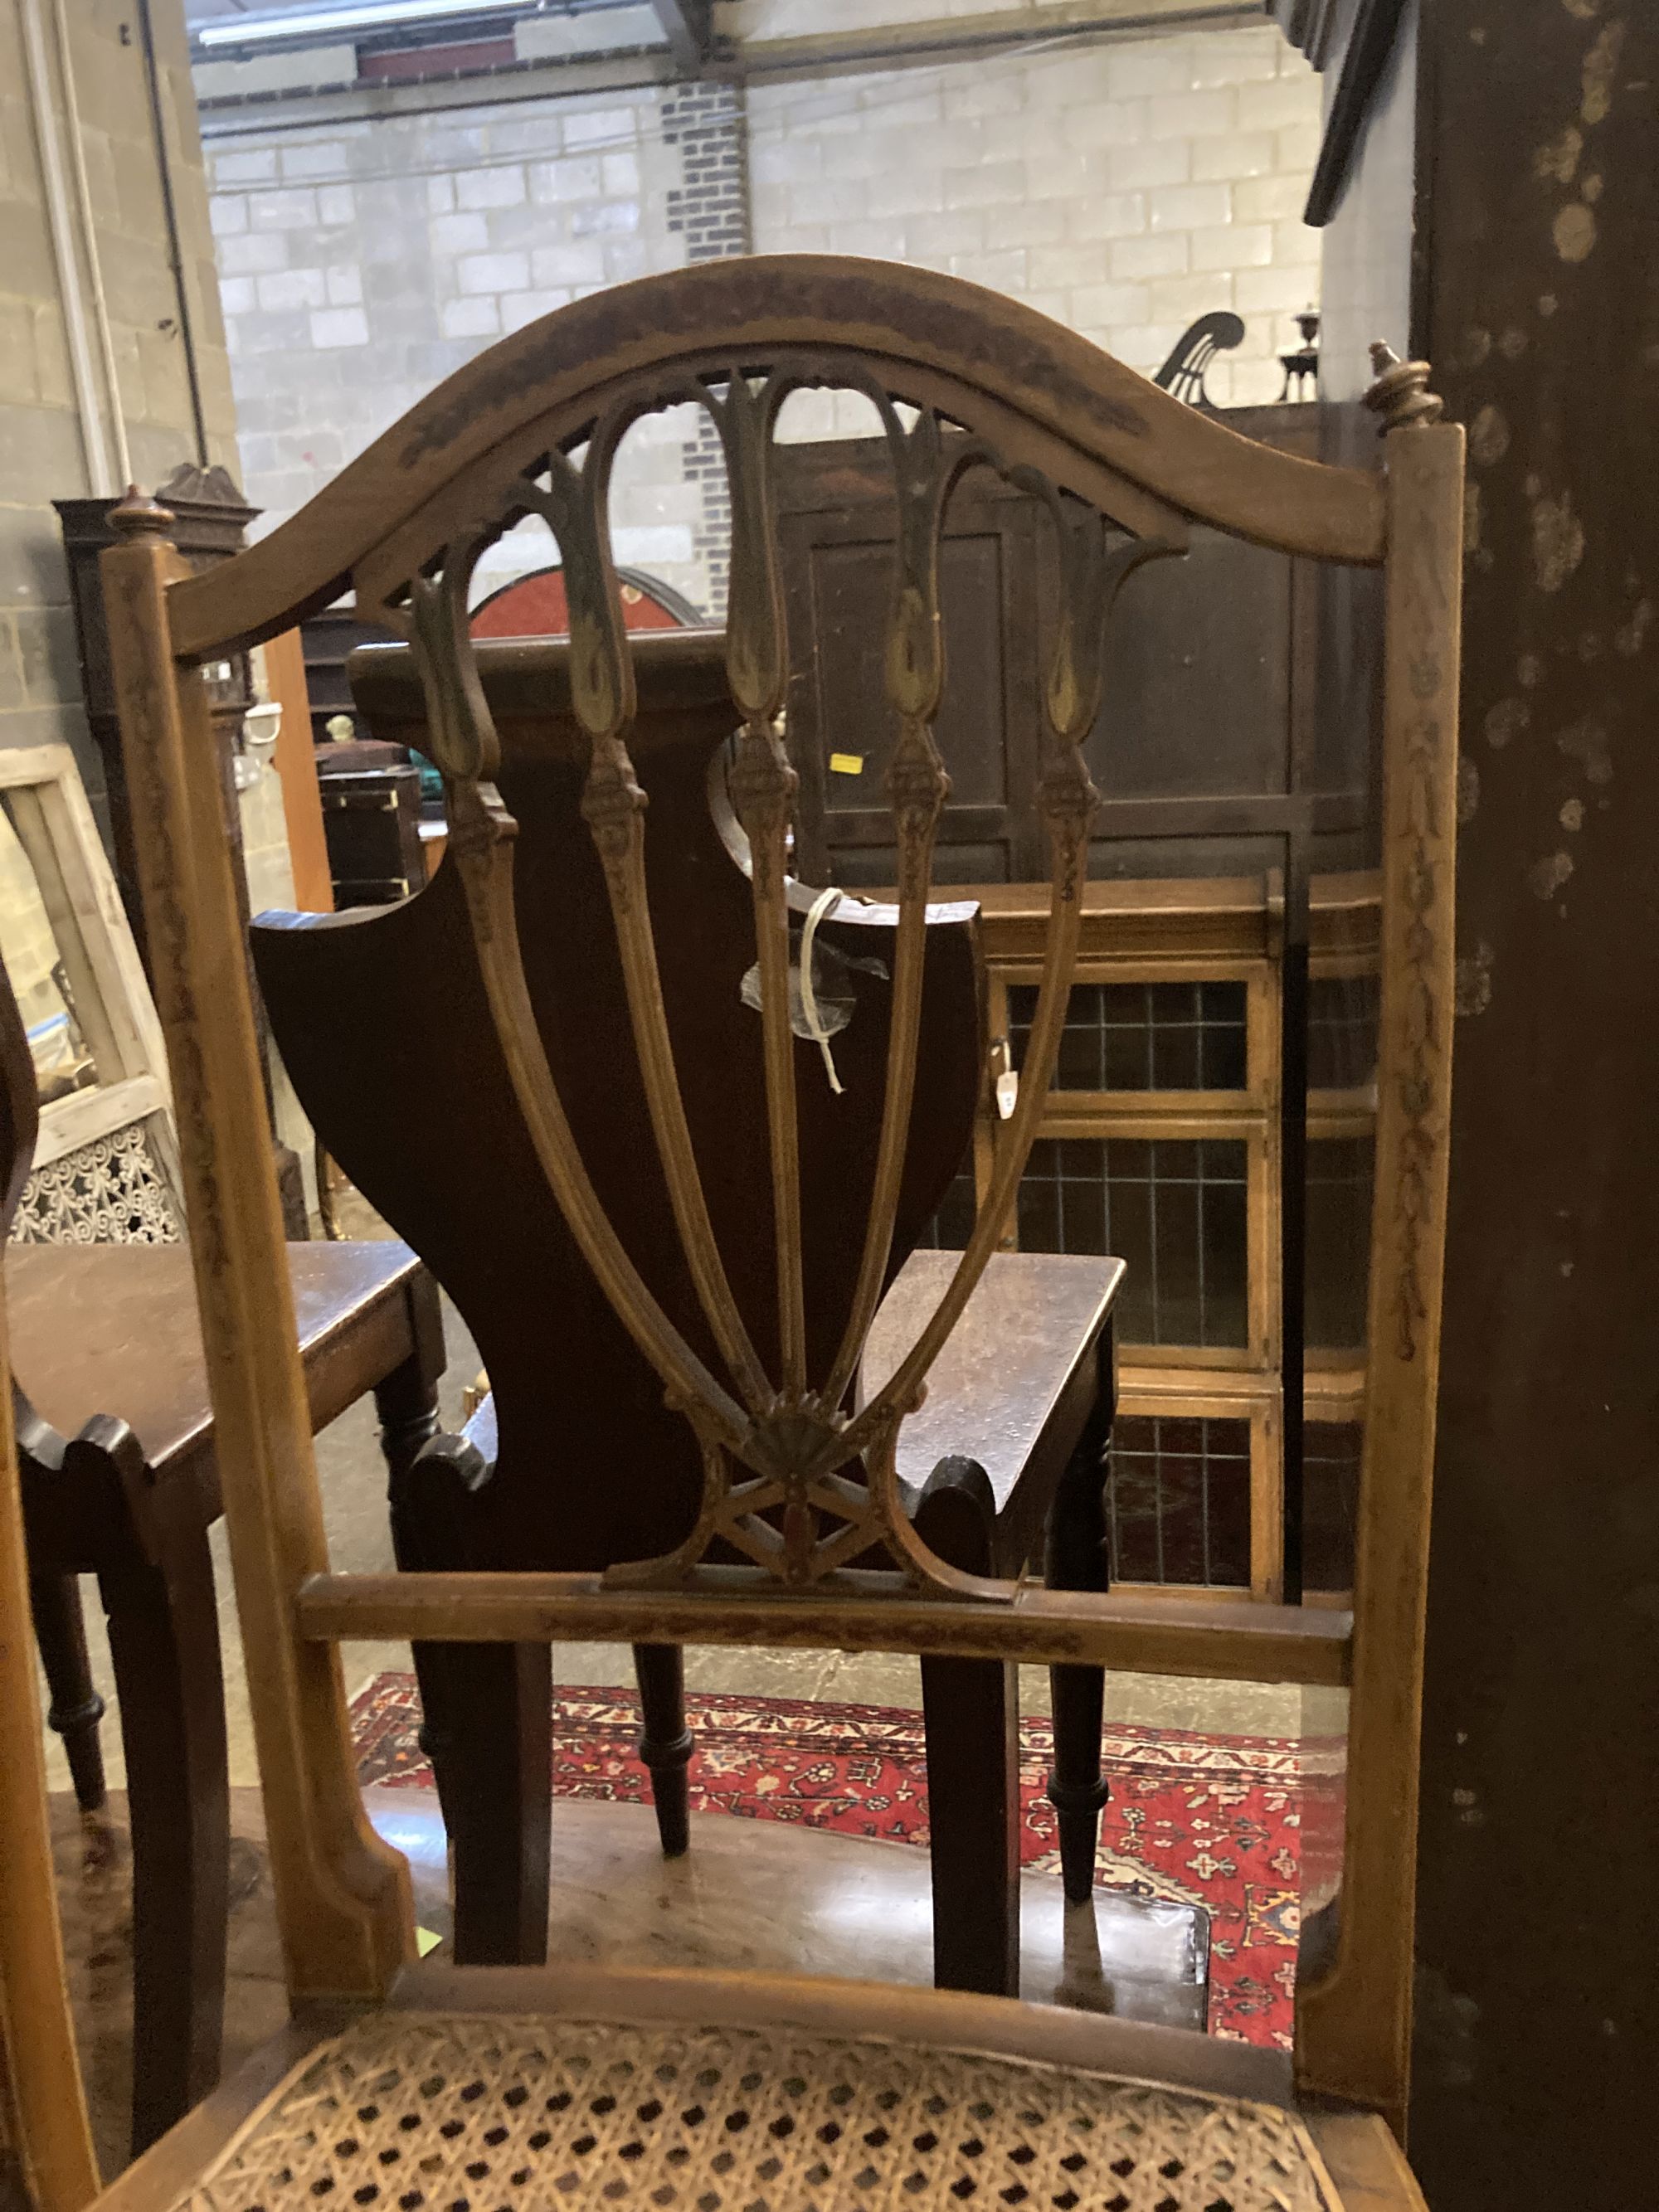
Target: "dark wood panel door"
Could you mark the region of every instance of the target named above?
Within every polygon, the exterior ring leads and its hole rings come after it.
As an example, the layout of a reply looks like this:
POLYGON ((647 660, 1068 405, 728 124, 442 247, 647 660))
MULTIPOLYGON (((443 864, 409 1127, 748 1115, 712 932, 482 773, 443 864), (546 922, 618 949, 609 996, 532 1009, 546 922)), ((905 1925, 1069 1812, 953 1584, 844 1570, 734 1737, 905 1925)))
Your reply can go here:
MULTIPOLYGON (((1283 836, 1240 828, 1237 803, 1311 792, 1352 794, 1354 818, 1368 781, 1367 722, 1359 714, 1322 730, 1318 711, 1320 600, 1310 566, 1195 526, 1186 558, 1152 564, 1131 578, 1113 617, 1103 710, 1086 750, 1105 804, 1091 862, 1095 874, 1255 873, 1283 865, 1283 836), (1115 801, 1196 801, 1190 820, 1148 836, 1111 817, 1115 801)), ((777 460, 791 651, 790 750, 801 775, 798 861, 804 878, 860 886, 891 883, 895 862, 884 780, 895 732, 881 690, 896 515, 885 441, 849 440, 780 447, 777 460)), ((954 786, 938 840, 938 883, 1041 881, 1048 871, 1035 805, 1043 721, 1041 690, 1057 568, 1051 523, 1040 503, 981 468, 966 475, 953 498, 942 547, 942 602, 947 678, 937 731, 954 786)), ((1227 420, 1243 434, 1313 458, 1319 450, 1322 410, 1313 405, 1232 410, 1227 420)), ((1364 865, 1363 833, 1314 833, 1311 860, 1321 869, 1364 865)))
MULTIPOLYGON (((896 730, 883 692, 883 654, 892 584, 894 514, 884 446, 858 444, 781 449, 781 472, 787 485, 783 544, 792 661, 789 744, 800 778, 799 865, 805 878, 854 886, 892 883, 896 866, 885 777, 896 730)), ((1035 815, 1040 633, 1038 510, 981 470, 965 477, 951 503, 940 551, 947 674, 936 731, 951 780, 934 873, 939 884, 1018 881, 1042 872, 1035 815)))
POLYGON ((1284 793, 1290 775, 1292 561, 1195 526, 1186 557, 1151 564, 1130 578, 1118 602, 1109 632, 1102 709, 1086 749, 1091 772, 1105 799, 1284 793))

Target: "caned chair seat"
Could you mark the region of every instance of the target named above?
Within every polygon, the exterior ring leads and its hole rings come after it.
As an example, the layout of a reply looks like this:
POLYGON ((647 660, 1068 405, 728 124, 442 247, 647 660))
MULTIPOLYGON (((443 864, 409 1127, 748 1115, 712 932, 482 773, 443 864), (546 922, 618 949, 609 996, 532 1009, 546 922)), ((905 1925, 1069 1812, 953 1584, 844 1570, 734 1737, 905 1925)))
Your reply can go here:
POLYGON ((856 2207, 1030 2207, 1067 2212, 1335 2212, 1340 2202, 1305 2125, 1293 2112, 1271 2103, 984 2053, 791 2028, 393 2011, 364 2016, 301 2060, 177 2204, 177 2212, 270 2212, 300 2204, 398 2208, 398 2212, 538 2212, 555 2205, 655 2207, 661 2212, 841 2212, 856 2207))

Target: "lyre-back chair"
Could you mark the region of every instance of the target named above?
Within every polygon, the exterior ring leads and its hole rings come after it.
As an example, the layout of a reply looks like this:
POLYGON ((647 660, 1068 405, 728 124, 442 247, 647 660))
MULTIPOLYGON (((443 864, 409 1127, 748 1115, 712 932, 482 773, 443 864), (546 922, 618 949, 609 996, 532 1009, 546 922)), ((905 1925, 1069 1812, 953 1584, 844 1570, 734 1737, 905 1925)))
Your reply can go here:
POLYGON ((1419 1686, 1446 1180, 1462 440, 1426 392, 1427 368, 1385 358, 1372 398, 1388 430, 1381 472, 1320 467, 1243 441, 1040 315, 960 281, 862 261, 787 258, 705 264, 580 301, 494 347, 398 425, 312 505, 245 556, 192 579, 152 502, 130 500, 104 572, 159 992, 170 1049, 285 1956, 298 2023, 286 2048, 174 2133, 113 2192, 123 2205, 185 2199, 215 2160, 212 2203, 273 2205, 339 2190, 416 2202, 586 2200, 797 2204, 876 2200, 1249 2208, 1419 2202, 1385 2123, 1403 2126, 1408 2043, 1419 1686), (952 1570, 922 1542, 896 1492, 895 1437, 998 1238, 1049 1085, 1074 955, 1092 794, 1078 747, 1097 717, 1105 617, 1129 568, 1182 544, 1193 519, 1298 555, 1386 568, 1382 1029, 1365 1455, 1354 1613, 1051 1591, 952 1570), (1298 1990, 1295 2058, 1000 1999, 714 1975, 416 1967, 406 1866, 368 1828, 353 1774, 336 1646, 373 1637, 517 1642, 573 1638, 915 1652, 1349 1686, 1350 1760, 1341 1916, 1328 1959, 1298 1990), (704 1483, 696 1520, 675 1551, 600 1573, 334 1576, 323 1543, 228 861, 219 816, 202 662, 286 627, 349 587, 416 644, 489 1017, 545 1176, 588 1262, 697 1439, 704 1483), (1042 805, 1053 859, 1052 921, 1021 1092, 969 1247, 910 1351, 856 1412, 847 1395, 881 1285, 912 1098, 931 842, 949 787, 931 726, 941 687, 936 550, 951 472, 971 456, 1013 473, 1046 501, 1063 553, 1042 805), (791 1034, 786 845, 793 781, 775 726, 787 666, 767 489, 769 434, 786 392, 832 382, 875 398, 893 451, 901 523, 885 663, 900 899, 881 1147, 853 1290, 827 1370, 809 1359, 798 1228, 796 1094, 805 1047, 791 1034), (634 688, 604 519, 616 441, 639 413, 690 399, 718 424, 732 490, 728 678, 743 717, 731 787, 750 848, 762 1033, 777 1287, 775 1366, 736 1318, 684 1122, 644 883, 647 842, 628 743, 634 688), (516 943, 512 825, 492 785, 497 751, 465 633, 467 575, 494 534, 532 510, 554 528, 569 586, 575 706, 591 747, 582 803, 607 879, 636 1054, 684 1258, 719 1356, 711 1365, 672 1324, 596 1196, 540 1048, 516 943), (743 1564, 708 1564, 716 1535, 743 1564), (890 1565, 849 1569, 878 1546, 890 1565))

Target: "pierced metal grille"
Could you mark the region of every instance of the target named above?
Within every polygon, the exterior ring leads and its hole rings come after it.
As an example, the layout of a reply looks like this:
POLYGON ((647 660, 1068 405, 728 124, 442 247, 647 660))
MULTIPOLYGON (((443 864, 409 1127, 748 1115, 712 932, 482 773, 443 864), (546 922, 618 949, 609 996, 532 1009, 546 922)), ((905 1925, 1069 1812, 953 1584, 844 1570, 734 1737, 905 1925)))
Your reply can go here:
MULTIPOLYGON (((1243 1090, 1247 1083, 1246 988, 1242 982, 1073 984, 1056 1066, 1054 1087, 1064 1091, 1243 1090)), ((1022 1066, 1036 997, 1033 986, 1011 986, 1008 994, 1010 1042, 1016 1066, 1022 1066)))
POLYGON ((77 1147, 30 1175, 9 1233, 10 1243, 53 1244, 155 1244, 179 1243, 183 1232, 169 1187, 150 1146, 143 1123, 137 1123, 77 1147))
POLYGON ((324 2202, 400 2211, 544 2212, 549 2205, 633 2205, 673 2212, 836 2212, 855 2205, 970 2205, 1077 2212, 1339 2212, 1304 2130, 1292 2114, 1273 2107, 997 2059, 776 2032, 633 2027, 594 2021, 377 2014, 346 2033, 293 2075, 176 2212, 269 2212, 324 2202))
POLYGON ((1250 1435, 1249 1421, 1213 1418, 1119 1417, 1109 1449, 1109 1531, 1114 1581, 1248 1588, 1250 1578, 1250 1435))
POLYGON ((1243 1141, 1061 1139, 1034 1143, 1018 1200, 1018 1243, 1025 1250, 1115 1255, 1129 1267, 1118 1309, 1119 1340, 1129 1345, 1242 1346, 1247 1342, 1247 1153, 1243 1141))

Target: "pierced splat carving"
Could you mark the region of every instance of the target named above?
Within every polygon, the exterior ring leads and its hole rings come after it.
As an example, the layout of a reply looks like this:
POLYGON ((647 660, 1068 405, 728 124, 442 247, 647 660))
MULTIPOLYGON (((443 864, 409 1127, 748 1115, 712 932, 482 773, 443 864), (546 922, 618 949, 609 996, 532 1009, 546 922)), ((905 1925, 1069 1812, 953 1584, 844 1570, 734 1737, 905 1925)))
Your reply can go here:
POLYGON ((469 526, 386 600, 416 646, 481 974, 508 1070, 549 1184, 603 1286, 700 1439, 705 1480, 696 1523, 673 1553, 612 1570, 617 1584, 657 1586, 696 1579, 716 1542, 790 1589, 819 1585, 882 1550, 912 1583, 937 1592, 1006 1599, 1012 1588, 951 1570, 918 1539, 895 1474, 897 1431, 996 1245, 1053 1073, 1075 956, 1096 793, 1080 750, 1100 709, 1106 629, 1119 591, 1137 565, 1185 546, 1176 517, 1164 536, 1112 537, 1097 510, 1028 466, 1002 472, 1042 497, 1057 532, 1061 589, 1045 693, 1049 727, 1041 805, 1049 843, 1054 915, 1019 1104, 1005 1135, 990 1195, 945 1296, 906 1358, 869 1403, 854 1412, 851 1389, 888 1267, 916 1079, 927 912, 937 830, 951 785, 935 725, 945 683, 939 550, 951 489, 970 466, 1000 466, 994 446, 924 403, 911 414, 859 363, 784 356, 762 370, 730 363, 617 394, 601 418, 502 481, 492 519, 469 526), (779 727, 790 663, 770 486, 771 448, 781 403, 793 390, 828 383, 859 391, 878 408, 893 465, 898 519, 892 593, 882 651, 883 690, 897 726, 888 777, 900 890, 883 1118, 858 1279, 829 1372, 808 1375, 789 969, 788 839, 797 781, 779 727), (728 473, 732 526, 726 670, 740 720, 727 786, 750 853, 776 1257, 779 1366, 767 1373, 732 1292, 710 1221, 673 1060, 647 889, 645 820, 648 801, 628 750, 635 700, 631 652, 609 544, 608 487, 623 434, 641 414, 691 399, 718 427, 728 473), (535 1026, 520 957, 512 890, 514 826, 490 784, 500 753, 473 660, 465 612, 470 580, 483 548, 530 513, 544 520, 559 549, 571 614, 573 706, 592 746, 581 807, 605 874, 646 1097, 681 1244, 726 1375, 708 1370, 623 1249, 585 1173, 535 1026))

